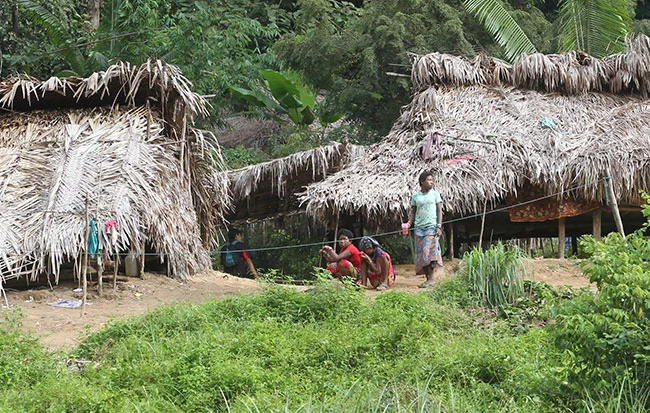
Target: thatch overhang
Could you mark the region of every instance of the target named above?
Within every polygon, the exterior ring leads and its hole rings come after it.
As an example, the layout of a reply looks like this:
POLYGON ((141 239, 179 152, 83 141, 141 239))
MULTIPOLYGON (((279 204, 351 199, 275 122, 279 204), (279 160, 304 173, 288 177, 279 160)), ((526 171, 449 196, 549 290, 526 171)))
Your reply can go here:
POLYGON ((84 246, 86 200, 91 215, 103 226, 109 220, 117 220, 120 236, 114 247, 104 232, 100 232, 107 254, 132 250, 138 253, 153 249, 160 259, 169 265, 170 275, 183 279, 210 266, 209 250, 214 246, 214 233, 229 205, 228 182, 226 177, 213 171, 224 167, 214 136, 192 127, 195 115, 207 114, 205 99, 191 91, 191 84, 176 67, 157 60, 152 60, 140 66, 119 63, 86 78, 51 78, 44 82, 25 76, 15 76, 0 82, 0 274, 4 280, 21 277, 34 281, 43 271, 53 275, 57 283, 61 265, 72 261, 78 269, 84 246))
POLYGON ((629 42, 627 53, 600 59, 574 52, 563 55, 523 55, 512 67, 481 55, 473 60, 435 53, 414 58, 412 82, 416 90, 413 99, 386 137, 343 170, 309 186, 300 198, 309 214, 325 220, 341 212, 354 213, 361 211, 371 220, 387 221, 405 219, 412 193, 419 189, 418 174, 427 169, 433 170, 435 185, 444 199, 445 219, 482 214, 485 204, 488 211, 504 206, 508 198, 517 199, 519 192, 533 186, 550 196, 575 187, 569 197, 599 203, 606 199, 601 179, 611 171, 613 186, 619 202, 639 206, 638 189, 650 189, 650 103, 644 97, 650 89, 650 41, 642 35, 629 42))
POLYGON ((306 186, 332 174, 365 153, 365 146, 342 143, 332 143, 327 145, 258 164, 231 171, 227 174, 230 180, 233 200, 233 209, 229 219, 234 222, 247 220, 248 221, 275 217, 294 213, 300 209, 297 193, 303 191, 306 186))

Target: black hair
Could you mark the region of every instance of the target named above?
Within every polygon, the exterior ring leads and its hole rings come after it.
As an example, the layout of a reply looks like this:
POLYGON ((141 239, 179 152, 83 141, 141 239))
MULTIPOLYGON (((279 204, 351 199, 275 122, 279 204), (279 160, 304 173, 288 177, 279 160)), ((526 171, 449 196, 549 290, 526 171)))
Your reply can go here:
POLYGON ((419 184, 422 185, 426 180, 429 176, 433 176, 433 174, 430 170, 426 170, 420 174, 418 180, 419 180, 419 184))
POLYGON ((353 232, 347 229, 343 228, 339 229, 337 236, 339 239, 341 236, 345 236, 349 239, 352 239, 354 236, 353 232))
POLYGON ((242 232, 241 230, 236 228, 233 228, 228 231, 228 237, 229 241, 231 241, 235 240, 236 236, 242 234, 242 232))

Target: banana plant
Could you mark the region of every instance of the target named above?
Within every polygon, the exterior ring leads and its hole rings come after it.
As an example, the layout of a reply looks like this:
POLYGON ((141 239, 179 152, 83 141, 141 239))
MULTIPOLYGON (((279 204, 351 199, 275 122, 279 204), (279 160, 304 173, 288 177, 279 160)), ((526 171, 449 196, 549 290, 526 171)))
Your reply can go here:
MULTIPOLYGON (((283 73, 271 70, 261 70, 260 75, 264 81, 264 85, 259 89, 248 89, 235 86, 228 86, 234 96, 245 100, 251 104, 265 110, 266 116, 282 123, 287 123, 283 116, 287 117, 296 125, 300 126, 311 125, 317 117, 316 94, 300 81, 295 81, 283 73)), ((340 114, 319 115, 320 122, 324 126, 337 120, 343 115, 340 114)))

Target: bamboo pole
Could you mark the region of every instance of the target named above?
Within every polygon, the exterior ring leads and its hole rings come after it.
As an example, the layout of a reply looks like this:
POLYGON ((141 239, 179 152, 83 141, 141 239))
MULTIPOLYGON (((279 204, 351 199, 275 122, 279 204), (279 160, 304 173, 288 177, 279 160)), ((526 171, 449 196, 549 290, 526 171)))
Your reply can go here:
POLYGON ((607 171, 608 176, 604 179, 605 186, 610 198, 610 204, 618 232, 625 238, 625 235, 623 226, 617 202, 613 188, 611 172, 608 166, 607 171))
MULTIPOLYGON (((103 260, 100 265, 100 259, 102 258, 97 258, 96 262, 98 274, 98 293, 99 297, 102 297, 103 293, 103 260)), ((98 257, 102 257, 103 253, 100 249, 98 252, 98 257)))
POLYGON ((139 276, 140 279, 144 279, 145 255, 146 257, 146 241, 143 241, 142 248, 142 252, 140 256, 141 258, 139 276))
POLYGON ((449 227, 449 259, 451 260, 455 257, 455 253, 454 242, 455 242, 454 237, 454 224, 450 222, 449 227))
POLYGON ((82 299, 81 312, 80 317, 84 317, 83 316, 85 312, 87 296, 87 276, 88 254, 89 221, 88 195, 87 193, 85 204, 85 220, 84 243, 83 245, 84 253, 82 261, 82 299))
POLYGON ((340 210, 337 210, 336 224, 335 229, 333 245, 334 251, 336 251, 338 235, 339 226, 340 210))
POLYGON ((119 255, 117 251, 117 244, 113 247, 115 248, 114 259, 114 268, 112 284, 113 290, 116 291, 117 276, 118 272, 119 261, 119 255))
POLYGON ((487 197, 484 201, 484 205, 481 223, 481 227, 479 239, 479 251, 482 251, 482 239, 484 231, 485 219, 486 213, 487 197))

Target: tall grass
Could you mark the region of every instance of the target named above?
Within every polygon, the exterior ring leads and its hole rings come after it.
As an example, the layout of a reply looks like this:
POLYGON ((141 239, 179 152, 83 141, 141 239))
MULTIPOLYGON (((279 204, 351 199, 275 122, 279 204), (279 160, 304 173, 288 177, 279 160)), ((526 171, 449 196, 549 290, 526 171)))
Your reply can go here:
POLYGON ((463 268, 475 293, 479 295, 485 304, 492 308, 499 307, 506 303, 514 304, 523 292, 523 277, 526 272, 525 260, 527 255, 516 246, 506 247, 503 243, 499 242, 483 252, 476 248, 464 254, 462 261, 463 268))

